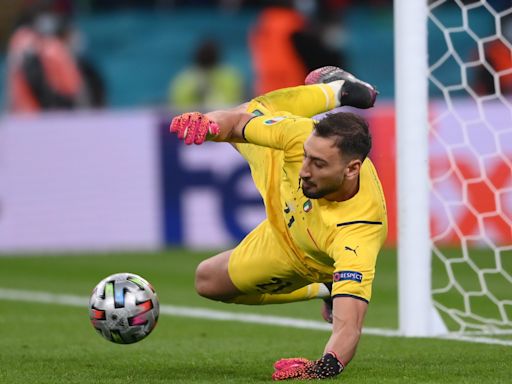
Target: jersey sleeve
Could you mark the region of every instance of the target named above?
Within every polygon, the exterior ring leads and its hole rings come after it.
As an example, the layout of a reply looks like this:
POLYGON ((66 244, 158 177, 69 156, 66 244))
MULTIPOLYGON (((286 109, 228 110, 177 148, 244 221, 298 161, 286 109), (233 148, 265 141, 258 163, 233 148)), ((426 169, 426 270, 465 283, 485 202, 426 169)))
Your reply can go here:
POLYGON ((243 135, 246 141, 250 143, 279 150, 285 151, 285 160, 292 161, 302 161, 303 155, 303 143, 313 130, 314 120, 291 115, 286 115, 286 111, 275 115, 265 115, 255 117, 248 122, 243 131, 243 135))
POLYGON ((369 302, 372 294, 372 286, 375 274, 375 269, 377 257, 385 238, 385 231, 381 224, 355 224, 340 230, 329 249, 329 253, 334 261, 333 283, 332 290, 332 297, 343 296, 347 296, 369 302))

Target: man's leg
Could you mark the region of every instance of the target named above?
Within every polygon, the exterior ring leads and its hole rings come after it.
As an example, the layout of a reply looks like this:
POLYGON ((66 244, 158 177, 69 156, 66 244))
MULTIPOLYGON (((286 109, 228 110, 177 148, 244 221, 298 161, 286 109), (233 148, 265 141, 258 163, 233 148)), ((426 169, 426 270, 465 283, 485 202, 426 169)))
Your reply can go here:
POLYGON ((244 294, 227 301, 226 302, 239 304, 252 305, 280 304, 317 299, 325 299, 330 293, 323 283, 311 283, 289 293, 275 294, 268 293, 258 294, 244 294))
POLYGON ((199 295, 214 300, 233 303, 253 305, 285 303, 328 297, 330 293, 323 283, 312 283, 310 278, 296 271, 291 264, 287 261, 287 257, 268 231, 268 223, 264 222, 248 235, 236 249, 223 252, 200 263, 196 270, 195 288, 199 295))
POLYGON ((229 262, 229 258, 233 250, 228 250, 201 262, 196 269, 195 282, 195 286, 196 290, 199 295, 212 300, 221 301, 228 301, 242 294, 234 284, 229 276, 228 268, 229 262))
POLYGON ((276 90, 257 97, 249 103, 246 110, 252 113, 274 114, 286 112, 295 115, 306 117, 312 117, 341 106, 350 106, 365 109, 373 106, 378 93, 372 85, 358 79, 353 75, 337 67, 330 66, 320 68, 310 73, 305 80, 306 86, 298 86, 276 90))
POLYGON ((265 293, 247 294, 239 290, 232 282, 228 271, 229 259, 232 249, 219 254, 200 263, 196 270, 195 283, 195 287, 198 294, 208 299, 232 303, 252 305, 275 304, 302 301, 319 298, 327 298, 330 294, 324 283, 312 283, 288 293, 265 293))
POLYGON ((373 107, 378 93, 375 87, 357 78, 350 73, 340 68, 332 66, 326 66, 317 69, 309 73, 305 80, 305 84, 340 84, 337 90, 338 99, 341 106, 351 106, 364 109, 373 107))

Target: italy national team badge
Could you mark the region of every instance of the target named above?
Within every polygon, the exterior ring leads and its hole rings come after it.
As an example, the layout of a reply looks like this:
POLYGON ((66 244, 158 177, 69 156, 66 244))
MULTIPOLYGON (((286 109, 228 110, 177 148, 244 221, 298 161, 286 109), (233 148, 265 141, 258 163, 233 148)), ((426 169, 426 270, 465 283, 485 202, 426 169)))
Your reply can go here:
POLYGON ((309 212, 312 208, 312 204, 311 200, 308 199, 304 204, 303 207, 304 212, 309 212))
POLYGON ((266 125, 272 125, 278 123, 278 122, 283 120, 287 118, 284 116, 277 116, 279 117, 275 117, 265 120, 264 123, 266 125))

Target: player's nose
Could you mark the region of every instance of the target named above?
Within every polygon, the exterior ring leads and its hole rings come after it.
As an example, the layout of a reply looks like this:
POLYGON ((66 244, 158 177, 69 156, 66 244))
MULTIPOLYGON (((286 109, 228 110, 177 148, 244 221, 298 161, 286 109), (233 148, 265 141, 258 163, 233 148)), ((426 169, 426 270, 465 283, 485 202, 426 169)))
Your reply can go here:
POLYGON ((308 166, 306 161, 304 161, 300 170, 299 175, 302 179, 307 179, 311 177, 309 166, 308 166))

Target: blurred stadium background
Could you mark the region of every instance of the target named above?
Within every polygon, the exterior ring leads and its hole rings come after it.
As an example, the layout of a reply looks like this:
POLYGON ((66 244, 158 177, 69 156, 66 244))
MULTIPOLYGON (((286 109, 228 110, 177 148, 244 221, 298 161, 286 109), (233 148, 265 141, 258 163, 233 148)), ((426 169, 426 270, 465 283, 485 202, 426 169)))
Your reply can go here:
MULTIPOLYGON (((230 323, 223 327, 208 320, 162 320, 154 335, 133 348, 141 354, 158 352, 146 378, 132 367, 141 363, 134 357, 90 373, 96 355, 105 358, 119 350, 94 336, 85 311, 48 304, 74 301, 62 296, 37 296, 41 294, 73 295, 80 303, 98 281, 109 274, 125 271, 141 274, 156 286, 163 304, 316 320, 318 302, 261 308, 227 307, 195 297, 193 290, 194 265, 217 250, 231 247, 263 218, 263 208, 250 179, 248 167, 227 144, 186 148, 168 135, 168 125, 175 113, 234 105, 272 87, 290 86, 292 68, 301 77, 313 66, 337 64, 378 87, 380 95, 376 108, 362 112, 372 127, 374 146, 371 156, 379 171, 389 207, 390 235, 379 261, 375 292, 360 353, 343 379, 361 382, 437 382, 438 372, 449 382, 506 382, 506 355, 510 356, 512 317, 512 97, 511 1, 430 0, 429 41, 431 136, 430 162, 432 182, 431 217, 434 297, 450 331, 479 331, 472 339, 496 344, 479 347, 448 341, 394 339, 386 342, 374 335, 398 336, 396 251, 397 230, 393 8, 392 0, 258 1, 228 0, 0 1, 0 102, 0 321, 2 338, 13 356, 0 356, 0 382, 61 382, 89 382, 106 378, 113 382, 164 382, 174 374, 176 382, 264 382, 274 359, 297 351, 312 358, 321 352, 318 331, 276 330, 230 323), (71 32, 65 46, 78 67, 81 87, 42 103, 13 107, 13 81, 25 46, 12 43, 21 21, 52 39, 61 26, 71 32), (190 345, 205 344, 220 360, 199 352, 208 369, 198 369, 182 356, 197 353, 190 345), (255 363, 246 367, 250 379, 231 368, 245 358, 246 353, 255 363), (217 78, 206 77, 200 64, 218 69, 217 78), (449 372, 439 367, 441 360, 459 368, 449 372), (269 353, 251 334, 262 343, 275 343, 275 350, 269 353), (243 334, 233 345, 225 341, 236 332, 243 334), (286 13, 269 13, 277 6, 287 6, 286 13), (78 377, 66 372, 67 366, 78 370, 78 377), (220 95, 212 91, 211 83, 224 90, 220 95), (490 54, 485 53, 495 41, 499 46, 490 54), (196 94, 188 95, 185 90, 198 86, 196 94), (126 376, 117 376, 114 371, 127 370, 126 376), (80 350, 68 340, 79 340, 80 350), (15 361, 27 361, 28 370, 15 361), (38 363, 46 355, 47 364, 38 363)), ((67 72, 45 73, 44 56, 31 81, 40 87, 50 86, 67 72), (37 76, 49 76, 42 85, 37 76)))
MULTIPOLYGON (((46 209, 42 214, 48 213, 47 199, 63 200, 50 192, 45 195, 43 190, 51 184, 64 195, 69 189, 84 190, 64 177, 79 179, 91 189, 97 189, 98 166, 105 173, 118 174, 117 179, 129 184, 116 187, 124 191, 124 196, 118 196, 115 190, 109 198, 104 190, 95 196, 90 196, 89 204, 102 200, 116 206, 131 202, 131 193, 147 193, 148 203, 139 198, 137 204, 152 204, 154 214, 144 207, 139 210, 153 216, 153 228, 162 227, 151 245, 225 246, 227 242, 239 239, 259 218, 252 219, 239 210, 254 208, 254 203, 244 189, 236 189, 236 181, 247 175, 236 155, 215 156, 227 165, 217 167, 203 160, 219 149, 207 146, 203 149, 180 148, 166 135, 167 125, 174 114, 181 111, 168 99, 172 80, 183 70, 192 66, 196 49, 206 38, 216 40, 222 47, 222 62, 236 68, 244 85, 241 101, 254 96, 258 78, 248 36, 254 28, 266 2, 216 2, 212 1, 98 2, 40 1, 54 11, 65 15, 80 35, 79 53, 93 64, 102 79, 105 101, 101 109, 82 108, 78 101, 74 110, 78 113, 4 114, 3 128, 15 132, 11 140, 20 140, 19 145, 26 147, 15 151, 14 142, 3 147, 4 168, 11 152, 23 157, 23 149, 34 159, 40 150, 39 166, 45 168, 44 161, 68 164, 68 169, 49 167, 46 172, 55 173, 51 183, 36 183, 31 174, 30 181, 39 193, 28 193, 26 186, 19 186, 46 209), (195 239, 185 224, 206 208, 180 200, 189 199, 183 192, 189 188, 216 199, 211 208, 218 233, 212 233, 211 238, 195 239), (124 148, 110 147, 120 141, 117 133, 131 131, 123 136, 124 148), (64 157, 59 151, 64 149, 77 156, 74 160, 64 157), (95 166, 79 167, 71 162, 96 162, 95 166), (145 185, 134 177, 137 167, 143 174, 145 185), (21 136, 30 132, 32 143, 27 143, 21 136), (109 134, 105 127, 119 131, 106 138, 101 136, 109 134), (59 150, 49 151, 48 144, 62 146, 59 150), (127 187, 137 181, 139 192, 127 187), (47 129, 53 130, 59 141, 47 133, 47 129), (78 156, 79 151, 85 151, 93 156, 78 156), (41 156, 53 151, 56 157, 41 156), (35 124, 44 127, 32 132, 35 124), (115 153, 115 162, 110 159, 111 151, 115 153), (122 168, 125 178, 118 175, 122 168), (233 193, 227 198, 226 190, 233 193)), ((390 245, 396 242, 395 220, 394 129, 393 10, 389 1, 372 1, 352 3, 348 1, 328 1, 336 12, 339 27, 325 34, 337 33, 336 38, 329 37, 330 49, 337 50, 347 69, 376 86, 380 90, 379 106, 369 111, 363 111, 374 128, 375 146, 373 153, 387 192, 391 218, 390 245)), ((3 74, 0 90, 5 112, 8 104, 7 45, 17 19, 16 7, 9 7, 10 11, 2 15, 4 49, 0 61, 3 74)), ((486 35, 494 30, 494 19, 481 7, 471 13, 476 35, 486 35)), ((429 56, 435 59, 446 55, 446 42, 439 28, 431 28, 432 36, 429 42, 429 56)), ((457 84, 460 80, 460 72, 454 59, 445 62, 438 81, 443 85, 457 84)), ((436 11, 445 25, 457 25, 461 17, 460 9, 453 1, 436 11)), ((458 56, 468 59, 474 55, 475 43, 470 39, 460 35, 456 47, 458 56)), ((73 209, 62 209, 64 215, 78 215, 80 199, 73 199, 73 209)), ((442 97, 443 89, 437 84, 431 86, 433 101, 442 97)), ((13 159, 14 164, 43 177, 39 169, 28 167, 18 159, 13 159)), ((42 248, 67 248, 57 243, 66 237, 58 233, 56 244, 40 244, 42 248)), ((300 2, 306 15, 312 14, 313 2, 300 2)), ((3 196, 3 225, 11 212, 3 196)), ((18 1, 19 12, 37 1, 18 1)), ((37 221, 37 207, 31 206, 30 221, 37 221)), ((13 250, 31 247, 27 244, 12 245, 13 250)), ((479 81, 475 74, 467 80, 473 85, 479 81)), ((205 109, 208 103, 184 109, 205 109)), ((132 206, 131 221, 138 221, 132 206)), ((65 217, 56 219, 66 228, 65 217)), ((19 174, 18 170, 6 168, 6 172, 19 174)), ((24 216, 16 215, 18 220, 24 220, 24 216)), ((84 210, 94 216, 89 207, 84 210)), ((28 231, 29 222, 22 227, 28 231)))

